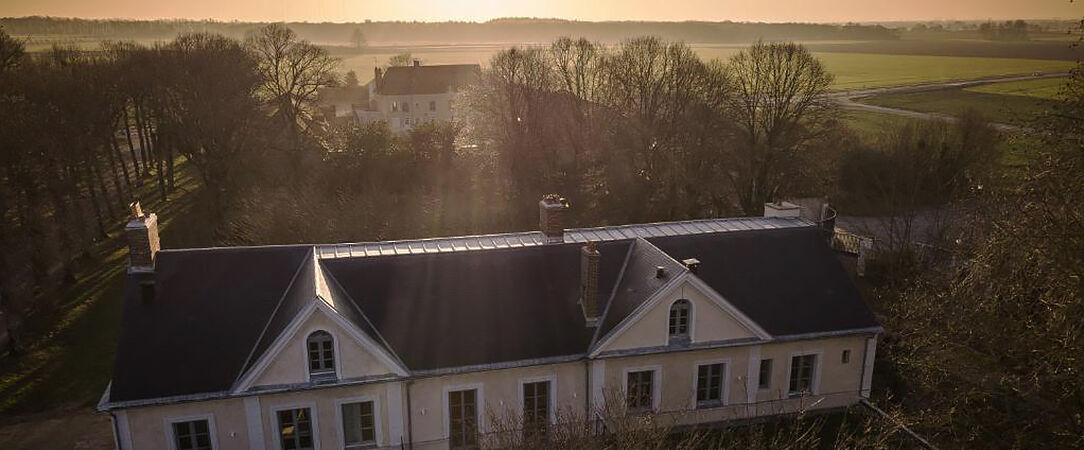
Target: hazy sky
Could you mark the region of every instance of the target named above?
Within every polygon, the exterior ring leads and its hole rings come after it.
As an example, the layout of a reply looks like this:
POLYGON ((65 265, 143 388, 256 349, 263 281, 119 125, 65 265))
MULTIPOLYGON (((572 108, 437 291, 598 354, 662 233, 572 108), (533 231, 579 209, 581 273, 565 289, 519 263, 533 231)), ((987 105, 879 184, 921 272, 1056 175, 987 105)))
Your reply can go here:
POLYGON ((99 18, 137 18, 141 19, 174 18, 269 21, 447 20, 482 20, 508 16, 549 17, 586 20, 704 20, 826 22, 945 19, 1071 18, 1081 17, 1084 9, 1066 0, 537 0, 462 0, 458 1, 436 0, 0 0, 0 16, 48 15, 99 18))

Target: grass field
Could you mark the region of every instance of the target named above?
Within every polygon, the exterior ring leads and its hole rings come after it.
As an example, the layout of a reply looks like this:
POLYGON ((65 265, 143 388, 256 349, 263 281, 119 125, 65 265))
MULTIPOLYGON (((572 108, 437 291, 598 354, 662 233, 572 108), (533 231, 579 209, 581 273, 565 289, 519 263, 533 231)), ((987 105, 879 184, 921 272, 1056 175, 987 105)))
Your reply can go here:
POLYGON ((1050 78, 1046 79, 1029 80, 1012 82, 996 83, 968 88, 964 91, 992 94, 1020 96, 1051 100, 1056 100, 1061 98, 1061 91, 1068 80, 1067 78, 1050 78))
POLYGON ((1026 126, 1037 117, 1051 109, 1057 102, 1047 96, 1057 92, 1057 87, 1048 83, 1035 83, 1025 86, 1004 86, 1000 84, 994 84, 965 89, 953 89, 913 93, 884 95, 865 98, 859 101, 874 105, 915 111, 957 115, 970 108, 979 110, 990 120, 994 122, 1026 126))

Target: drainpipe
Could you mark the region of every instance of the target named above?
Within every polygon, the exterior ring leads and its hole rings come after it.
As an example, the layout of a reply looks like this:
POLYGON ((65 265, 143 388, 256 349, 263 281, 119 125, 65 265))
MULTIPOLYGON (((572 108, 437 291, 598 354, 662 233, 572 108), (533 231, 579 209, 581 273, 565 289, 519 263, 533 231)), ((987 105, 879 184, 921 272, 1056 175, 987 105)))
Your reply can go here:
POLYGON ((413 380, 408 380, 406 383, 406 392, 407 414, 407 448, 411 450, 413 449, 413 445, 412 432, 413 429, 412 424, 412 409, 410 389, 413 382, 413 380))
POLYGON ((590 366, 591 360, 585 357, 584 362, 585 373, 584 384, 585 387, 584 394, 585 420, 591 420, 591 402, 592 390, 591 392, 590 366))

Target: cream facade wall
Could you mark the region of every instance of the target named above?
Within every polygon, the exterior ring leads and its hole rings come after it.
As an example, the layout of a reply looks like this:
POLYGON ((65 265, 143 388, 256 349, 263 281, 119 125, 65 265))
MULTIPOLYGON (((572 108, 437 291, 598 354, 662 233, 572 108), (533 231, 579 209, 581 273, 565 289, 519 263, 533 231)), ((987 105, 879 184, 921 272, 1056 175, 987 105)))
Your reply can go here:
POLYGON ((170 423, 190 420, 207 419, 213 432, 212 441, 215 449, 228 450, 251 450, 243 399, 229 399, 136 408, 121 411, 129 433, 132 446, 137 449, 171 449, 172 432, 170 423))
POLYGON ((352 378, 390 374, 396 372, 361 345, 345 330, 332 320, 321 309, 316 309, 313 313, 272 359, 272 361, 252 385, 257 386, 271 386, 304 383, 308 381, 308 370, 306 340, 311 333, 320 330, 327 331, 332 335, 336 354, 335 361, 339 378, 352 378))
POLYGON ((585 386, 586 366, 583 361, 569 363, 551 364, 424 378, 413 382, 410 388, 412 436, 416 448, 446 448, 448 419, 446 399, 449 391, 468 389, 478 389, 479 430, 484 433, 508 429, 509 421, 521 416, 522 412, 521 383, 548 380, 556 391, 551 393, 553 420, 566 421, 570 418, 582 418, 587 404, 587 391, 585 386))
POLYGON ((453 104, 456 93, 450 93, 411 95, 386 95, 376 94, 372 97, 373 106, 376 111, 380 112, 388 123, 392 132, 399 132, 409 130, 415 124, 427 121, 450 121, 453 117, 453 104), (409 112, 404 111, 403 104, 409 104, 409 112), (430 102, 434 103, 435 110, 429 110, 430 102))

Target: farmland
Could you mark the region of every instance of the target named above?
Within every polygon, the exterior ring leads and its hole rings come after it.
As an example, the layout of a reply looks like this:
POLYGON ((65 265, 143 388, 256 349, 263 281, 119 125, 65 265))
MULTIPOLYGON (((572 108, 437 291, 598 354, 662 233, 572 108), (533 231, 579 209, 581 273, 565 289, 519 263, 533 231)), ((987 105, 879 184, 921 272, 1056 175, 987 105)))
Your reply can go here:
POLYGON ((1018 125, 1026 125, 1040 115, 1052 108, 1061 86, 1067 81, 1063 78, 1043 79, 991 84, 960 89, 958 88, 932 91, 874 96, 859 101, 874 105, 915 111, 957 115, 970 108, 978 109, 990 120, 995 122, 1018 125))

